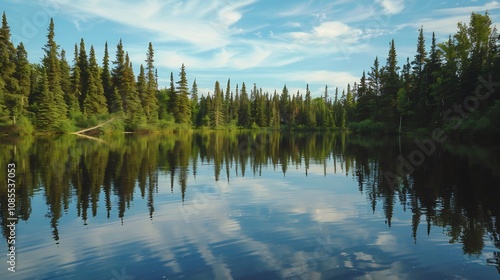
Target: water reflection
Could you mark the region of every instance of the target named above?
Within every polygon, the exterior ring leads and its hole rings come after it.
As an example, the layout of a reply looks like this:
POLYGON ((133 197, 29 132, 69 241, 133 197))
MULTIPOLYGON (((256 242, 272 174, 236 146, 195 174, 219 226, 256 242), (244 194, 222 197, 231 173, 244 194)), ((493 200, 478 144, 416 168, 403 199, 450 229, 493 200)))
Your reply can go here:
MULTIPOLYGON (((283 179, 290 175, 290 171, 303 170, 303 184, 292 190, 305 195, 309 193, 306 176, 341 174, 358 184, 358 190, 369 203, 373 216, 382 211, 387 229, 391 229, 398 210, 411 215, 411 236, 413 243, 418 244, 419 226, 426 225, 424 232, 429 236, 432 231, 443 231, 451 243, 461 244, 465 256, 484 256, 488 264, 500 270, 500 223, 499 219, 500 191, 499 185, 500 151, 498 147, 482 148, 478 146, 446 143, 425 158, 426 162, 407 175, 398 177, 395 185, 390 185, 385 175, 387 171, 396 174, 400 164, 397 159, 400 155, 407 158, 417 147, 411 139, 399 143, 397 139, 353 136, 343 133, 267 133, 187 132, 166 135, 121 135, 107 136, 95 141, 71 135, 52 138, 3 139, 0 148, 0 162, 2 167, 12 162, 16 162, 17 210, 19 219, 27 222, 34 211, 44 210, 32 207, 32 201, 43 196, 53 240, 58 244, 62 234, 59 229, 61 219, 75 211, 83 226, 88 227, 88 220, 104 212, 107 221, 117 217, 122 225, 127 222, 127 213, 133 210, 135 201, 145 201, 150 221, 155 221, 155 214, 166 215, 157 209, 170 202, 180 206, 183 221, 204 224, 197 217, 204 211, 207 200, 218 199, 220 210, 225 201, 221 196, 229 186, 238 186, 242 178, 261 178, 264 170, 271 169, 283 179), (159 189, 167 186, 173 196, 157 201, 159 189), (199 177, 207 179, 206 172, 213 172, 214 183, 210 186, 198 181, 199 177), (484 252, 486 241, 493 243, 497 250, 484 252)), ((219 240, 221 246, 245 246, 249 252, 246 257, 256 254, 272 255, 265 244, 271 241, 238 235, 238 242, 232 232, 255 232, 262 235, 266 225, 259 231, 243 220, 238 222, 218 216, 218 224, 223 225, 225 238, 223 243, 217 236, 206 235, 207 241, 219 240)), ((282 219, 290 219, 290 223, 300 222, 303 214, 313 212, 315 220, 324 223, 349 223, 349 213, 325 208, 306 209, 311 205, 294 205, 288 211, 295 214, 290 216, 277 215, 282 219)), ((268 174, 254 184, 259 201, 268 201, 273 205, 287 199, 288 193, 281 193, 282 197, 269 197, 278 193, 268 190, 283 181, 268 174)), ((392 234, 384 233, 377 237, 376 244, 394 253, 392 234)), ((3 237, 8 237, 7 205, 2 202, 0 211, 3 237)), ((172 254, 182 254, 198 237, 185 232, 185 246, 173 250, 172 254)), ((217 249, 197 248, 203 258, 215 262, 217 249)), ((234 215, 256 211, 270 211, 273 207, 256 210, 243 203, 240 209, 234 210, 234 215)), ((297 235, 283 230, 275 240, 287 240, 292 244, 297 235)), ((281 276, 300 275, 300 265, 291 265, 281 276)), ((223 279, 232 270, 222 264, 215 274, 223 279)), ((354 259, 367 260, 373 257, 362 251, 352 255, 354 259)), ((7 188, 1 188, 0 201, 7 201, 7 188)), ((193 232, 206 232, 206 227, 194 225, 193 232)), ((263 221, 271 228, 283 222, 263 221)), ((172 271, 182 271, 181 264, 176 263, 172 271)), ((311 259, 311 256, 295 256, 295 259, 311 259)), ((0 181, 5 182, 7 174, 0 174, 0 181)), ((247 271, 240 262, 240 271, 247 271)), ((259 212, 254 218, 264 214, 259 212)))

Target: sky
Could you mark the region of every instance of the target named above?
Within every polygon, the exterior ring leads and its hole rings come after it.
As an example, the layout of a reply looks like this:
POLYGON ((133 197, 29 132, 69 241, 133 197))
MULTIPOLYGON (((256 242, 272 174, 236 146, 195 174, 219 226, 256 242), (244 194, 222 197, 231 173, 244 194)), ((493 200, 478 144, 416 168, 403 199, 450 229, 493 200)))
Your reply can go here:
POLYGON ((24 42, 31 62, 41 62, 50 17, 55 20, 55 41, 65 50, 69 61, 73 61, 74 45, 84 39, 88 53, 90 45, 94 46, 99 61, 103 61, 104 43, 108 42, 111 59, 114 60, 117 42, 122 39, 125 51, 129 53, 137 76, 140 63, 144 63, 149 42, 153 44, 160 87, 168 87, 171 71, 177 81, 181 65, 185 64, 189 85, 196 79, 200 94, 213 92, 215 81, 219 81, 224 89, 229 78, 233 89, 244 82, 249 89, 254 84, 271 94, 276 90, 280 93, 285 83, 291 92, 304 92, 308 83, 313 96, 322 95, 327 84, 330 95, 337 86, 341 92, 350 83, 358 82, 364 70, 369 71, 377 55, 384 66, 390 42, 394 38, 399 63, 403 64, 408 56, 412 60, 415 55, 418 30, 423 26, 428 50, 434 30, 438 43, 447 40, 448 36, 455 33, 458 22, 468 23, 471 12, 482 13, 488 11, 495 26, 500 20, 500 3, 496 1, 386 0, 329 1, 317 0, 302 1, 294 0, 281 1, 260 0, 77 0, 0 0, 0 9, 6 12, 14 43, 24 42))

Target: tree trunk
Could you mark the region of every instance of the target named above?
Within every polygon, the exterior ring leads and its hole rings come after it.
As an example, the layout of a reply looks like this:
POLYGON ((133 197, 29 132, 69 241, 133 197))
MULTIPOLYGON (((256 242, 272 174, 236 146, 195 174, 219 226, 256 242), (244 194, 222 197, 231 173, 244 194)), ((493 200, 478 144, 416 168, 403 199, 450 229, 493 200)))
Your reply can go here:
POLYGON ((74 134, 82 134, 88 131, 90 131, 98 128, 105 125, 106 124, 114 120, 115 118, 114 116, 113 118, 96 126, 89 128, 84 129, 76 132, 71 133, 74 134))

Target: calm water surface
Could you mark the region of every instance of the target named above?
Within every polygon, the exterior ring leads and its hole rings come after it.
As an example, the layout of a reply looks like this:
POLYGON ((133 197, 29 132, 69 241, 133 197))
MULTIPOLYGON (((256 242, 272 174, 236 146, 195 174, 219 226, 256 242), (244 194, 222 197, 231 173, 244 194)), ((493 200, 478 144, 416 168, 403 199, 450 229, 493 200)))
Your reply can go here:
MULTIPOLYGON (((6 164, 16 163, 16 213, 19 219, 16 228, 16 273, 8 272, 7 255, 3 254, 1 279, 385 279, 500 279, 500 148, 493 145, 458 144, 450 140, 441 145, 416 145, 413 139, 363 137, 337 133, 212 133, 207 132, 141 136, 137 135, 103 136, 98 141, 79 137, 0 139, 1 182, 7 182, 6 164)), ((6 184, 0 184, 0 197, 3 245, 6 254, 9 228, 6 184)))

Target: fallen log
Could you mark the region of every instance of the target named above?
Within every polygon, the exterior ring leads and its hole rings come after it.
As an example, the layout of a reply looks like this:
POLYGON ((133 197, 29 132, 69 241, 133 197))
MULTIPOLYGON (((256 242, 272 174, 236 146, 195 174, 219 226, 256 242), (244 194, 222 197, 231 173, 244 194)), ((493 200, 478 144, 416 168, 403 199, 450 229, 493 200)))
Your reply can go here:
POLYGON ((115 117, 111 118, 111 119, 107 121, 97 125, 93 127, 87 128, 76 132, 70 133, 73 134, 82 134, 88 131, 90 131, 98 128, 105 125, 110 122, 114 120, 117 117, 115 117))

